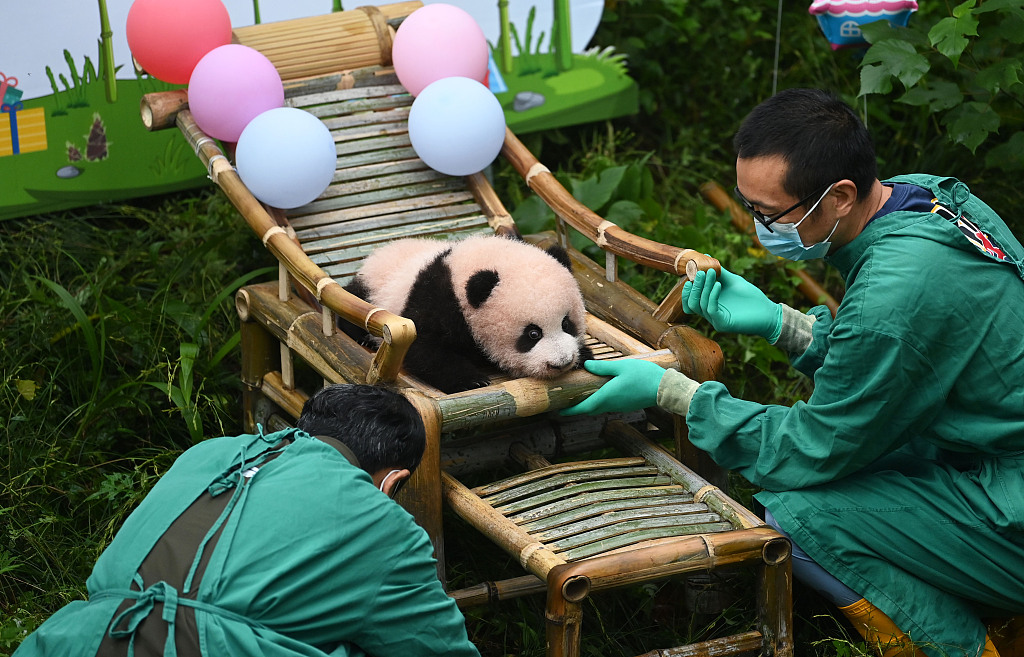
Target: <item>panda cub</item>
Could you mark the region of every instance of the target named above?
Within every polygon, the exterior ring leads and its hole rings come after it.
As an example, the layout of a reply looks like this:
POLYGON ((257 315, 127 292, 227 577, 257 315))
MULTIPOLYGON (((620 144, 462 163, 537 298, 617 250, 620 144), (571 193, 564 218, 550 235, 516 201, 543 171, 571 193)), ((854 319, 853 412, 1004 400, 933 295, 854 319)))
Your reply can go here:
MULTIPOLYGON (((401 239, 383 246, 370 255, 345 289, 374 305, 413 320, 418 334, 404 361, 405 370, 447 393, 489 385, 485 367, 494 366, 513 377, 551 378, 581 366, 592 354, 584 344, 585 321, 583 297, 572 274, 568 254, 558 245, 546 251, 520 240, 495 236, 474 236, 458 242, 416 238, 401 239)), ((362 328, 341 320, 341 329, 364 344, 374 340, 362 328)))

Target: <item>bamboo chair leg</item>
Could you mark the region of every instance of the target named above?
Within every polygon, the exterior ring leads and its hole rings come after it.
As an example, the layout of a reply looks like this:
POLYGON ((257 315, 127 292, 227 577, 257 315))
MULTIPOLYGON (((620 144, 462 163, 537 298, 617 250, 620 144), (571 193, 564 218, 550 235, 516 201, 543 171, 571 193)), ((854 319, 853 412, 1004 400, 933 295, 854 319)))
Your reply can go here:
MULTIPOLYGON (((256 405, 262 395, 260 388, 264 375, 278 368, 276 357, 278 353, 276 341, 271 334, 256 322, 251 320, 241 322, 241 378, 243 385, 243 428, 250 433, 256 430, 256 405)), ((245 294, 244 290, 238 294, 245 294)))
POLYGON ((580 653, 582 625, 582 603, 590 593, 590 580, 587 576, 573 573, 575 569, 569 564, 554 567, 549 571, 547 579, 548 587, 546 610, 545 614, 546 624, 547 657, 578 657, 580 653))
POLYGON ((433 545, 437 566, 439 580, 447 588, 445 568, 442 516, 442 502, 440 447, 442 418, 437 403, 423 394, 410 391, 405 395, 420 414, 426 430, 426 446, 421 462, 405 487, 400 491, 397 500, 416 520, 426 531, 433 545))
POLYGON ((758 594, 758 615, 763 642, 761 654, 773 657, 793 657, 792 612, 792 582, 791 561, 787 548, 784 556, 778 553, 781 549, 777 544, 770 544, 766 545, 765 566, 759 571, 758 594), (776 553, 769 553, 772 549, 776 553))

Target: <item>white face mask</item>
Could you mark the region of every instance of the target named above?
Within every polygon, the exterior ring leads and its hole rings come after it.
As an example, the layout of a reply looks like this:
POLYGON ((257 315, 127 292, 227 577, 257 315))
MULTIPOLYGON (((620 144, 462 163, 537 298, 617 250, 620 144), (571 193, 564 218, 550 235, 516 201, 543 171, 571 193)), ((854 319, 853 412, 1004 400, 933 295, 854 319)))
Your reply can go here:
POLYGON ((826 255, 831 245, 829 241, 840 223, 838 218, 832 230, 825 240, 805 247, 797 229, 804 221, 813 212, 832 189, 834 184, 829 186, 818 200, 799 221, 792 223, 774 222, 770 230, 754 219, 755 231, 763 247, 773 254, 780 257, 795 261, 820 258, 826 255))

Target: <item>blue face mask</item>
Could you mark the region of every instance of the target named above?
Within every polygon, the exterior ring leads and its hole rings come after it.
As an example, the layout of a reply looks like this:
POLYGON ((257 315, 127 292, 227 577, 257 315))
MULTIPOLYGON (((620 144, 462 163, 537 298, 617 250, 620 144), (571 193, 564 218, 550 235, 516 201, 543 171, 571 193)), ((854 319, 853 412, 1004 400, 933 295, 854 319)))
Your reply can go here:
POLYGON ((834 185, 830 185, 810 209, 799 221, 792 223, 775 222, 770 230, 754 219, 755 232, 763 247, 776 256, 795 261, 816 259, 823 257, 827 254, 831 244, 829 240, 834 233, 838 226, 839 218, 827 237, 822 241, 805 247, 797 229, 817 207, 829 192, 834 185))

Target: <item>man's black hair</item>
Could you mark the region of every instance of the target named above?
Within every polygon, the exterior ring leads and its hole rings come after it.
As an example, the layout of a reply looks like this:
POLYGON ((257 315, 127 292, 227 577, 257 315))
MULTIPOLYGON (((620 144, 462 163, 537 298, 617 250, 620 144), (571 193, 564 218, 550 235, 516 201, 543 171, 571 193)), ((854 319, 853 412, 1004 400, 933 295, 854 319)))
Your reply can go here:
POLYGON ((871 138, 865 126, 850 106, 833 94, 821 89, 798 89, 782 90, 755 107, 744 120, 732 142, 738 158, 745 159, 769 156, 781 156, 787 164, 787 172, 783 180, 784 191, 797 198, 804 198, 842 179, 852 180, 857 185, 858 199, 863 200, 867 197, 877 176, 876 156, 871 138))
POLYGON ((324 435, 337 439, 349 447, 359 461, 361 468, 372 474, 386 468, 415 470, 421 460, 425 446, 425 429, 420 415, 408 400, 393 391, 368 385, 338 384, 324 387, 307 400, 297 422, 297 427, 314 436, 324 435))

